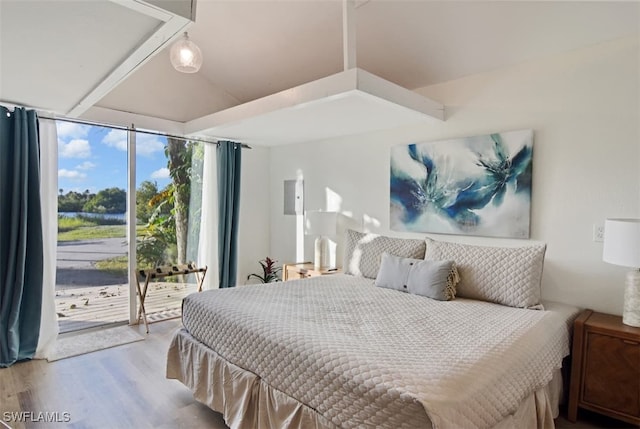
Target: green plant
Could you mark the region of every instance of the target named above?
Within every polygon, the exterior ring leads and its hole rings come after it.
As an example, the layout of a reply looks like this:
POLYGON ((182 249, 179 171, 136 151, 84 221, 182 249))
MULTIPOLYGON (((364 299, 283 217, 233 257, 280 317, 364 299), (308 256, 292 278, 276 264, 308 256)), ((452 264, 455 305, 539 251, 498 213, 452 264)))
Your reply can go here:
POLYGON ((262 275, 256 274, 251 274, 247 276, 247 280, 253 277, 257 278, 259 280, 263 283, 268 283, 280 281, 278 274, 281 270, 280 266, 276 266, 277 261, 267 257, 263 260, 260 260, 259 263, 262 267, 263 273, 262 275))
POLYGON ((163 192, 154 197, 155 208, 147 224, 142 228, 141 233, 138 237, 137 248, 137 262, 139 267, 149 268, 161 265, 165 265, 176 261, 177 255, 176 236, 175 223, 169 209, 172 203, 171 194, 167 192, 163 192))
POLYGON ((104 260, 100 260, 95 262, 95 267, 102 271, 107 272, 119 276, 126 277, 128 269, 128 256, 124 255, 104 260))
POLYGON ((61 233, 71 231, 83 227, 93 227, 97 226, 97 222, 83 218, 62 216, 58 215, 58 232, 61 233))
POLYGON ((112 187, 101 190, 83 205, 82 211, 93 213, 124 213, 126 210, 126 201, 127 195, 125 190, 117 187, 112 187))
POLYGON ((60 242, 80 240, 88 240, 106 238, 126 238, 126 231, 125 226, 119 225, 113 226, 105 226, 81 227, 58 233, 58 241, 60 242))

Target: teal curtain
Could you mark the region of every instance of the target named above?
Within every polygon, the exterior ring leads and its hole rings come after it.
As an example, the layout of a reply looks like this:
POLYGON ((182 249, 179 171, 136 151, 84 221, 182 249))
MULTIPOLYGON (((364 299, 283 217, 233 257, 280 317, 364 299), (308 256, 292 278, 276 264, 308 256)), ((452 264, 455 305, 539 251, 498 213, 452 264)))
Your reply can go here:
POLYGON ((0 367, 7 367, 18 361, 33 358, 38 343, 42 301, 43 261, 43 246, 42 223, 40 200, 39 143, 37 115, 35 111, 16 108, 12 113, 0 105, 0 206, 0 367))
POLYGON ((218 243, 219 287, 224 288, 236 286, 238 222, 240 199, 241 163, 242 145, 231 141, 219 141, 217 151, 218 207, 219 208, 218 243))

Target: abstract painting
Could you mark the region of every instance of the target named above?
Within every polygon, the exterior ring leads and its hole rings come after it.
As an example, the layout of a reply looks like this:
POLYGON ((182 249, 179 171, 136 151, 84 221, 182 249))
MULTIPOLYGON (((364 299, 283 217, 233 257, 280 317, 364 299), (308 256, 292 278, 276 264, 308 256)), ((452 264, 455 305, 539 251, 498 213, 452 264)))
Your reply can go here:
POLYGON ((390 223, 393 230, 494 237, 529 238, 531 194, 533 130, 522 130, 433 142, 394 146, 391 150, 390 169, 390 223))

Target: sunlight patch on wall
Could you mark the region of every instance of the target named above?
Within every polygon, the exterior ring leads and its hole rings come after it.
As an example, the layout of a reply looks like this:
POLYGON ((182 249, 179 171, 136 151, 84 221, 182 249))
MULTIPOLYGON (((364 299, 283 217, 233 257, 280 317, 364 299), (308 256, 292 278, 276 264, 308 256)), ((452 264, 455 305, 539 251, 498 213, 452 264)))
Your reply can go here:
POLYGON ((326 211, 329 211, 341 213, 343 198, 336 192, 330 188, 326 187, 325 189, 326 199, 326 211))
POLYGON ((374 232, 380 228, 381 227, 381 223, 377 218, 364 214, 363 217, 363 232, 367 233, 370 232, 374 232))

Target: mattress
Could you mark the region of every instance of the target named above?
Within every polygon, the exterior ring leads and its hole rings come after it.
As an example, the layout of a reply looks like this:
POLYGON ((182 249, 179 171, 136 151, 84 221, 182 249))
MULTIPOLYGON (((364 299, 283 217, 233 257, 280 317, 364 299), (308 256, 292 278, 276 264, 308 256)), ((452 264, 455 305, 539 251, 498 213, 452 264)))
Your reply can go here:
MULTIPOLYGON (((372 280, 344 275, 333 275, 278 284, 247 286, 190 295, 183 302, 184 332, 177 334, 175 341, 184 343, 185 338, 199 346, 183 356, 170 353, 167 376, 185 379, 184 367, 193 367, 201 346, 223 365, 203 380, 188 380, 188 385, 228 382, 248 377, 244 390, 272 398, 254 398, 258 402, 277 408, 278 396, 286 403, 297 403, 302 414, 315 421, 314 427, 439 427, 493 428, 516 413, 527 398, 531 398, 547 386, 569 352, 569 329, 578 309, 555 305, 548 311, 518 309, 485 302, 461 299, 444 302, 372 286, 372 280)), ((233 406, 217 397, 219 411, 232 421, 233 406)))

